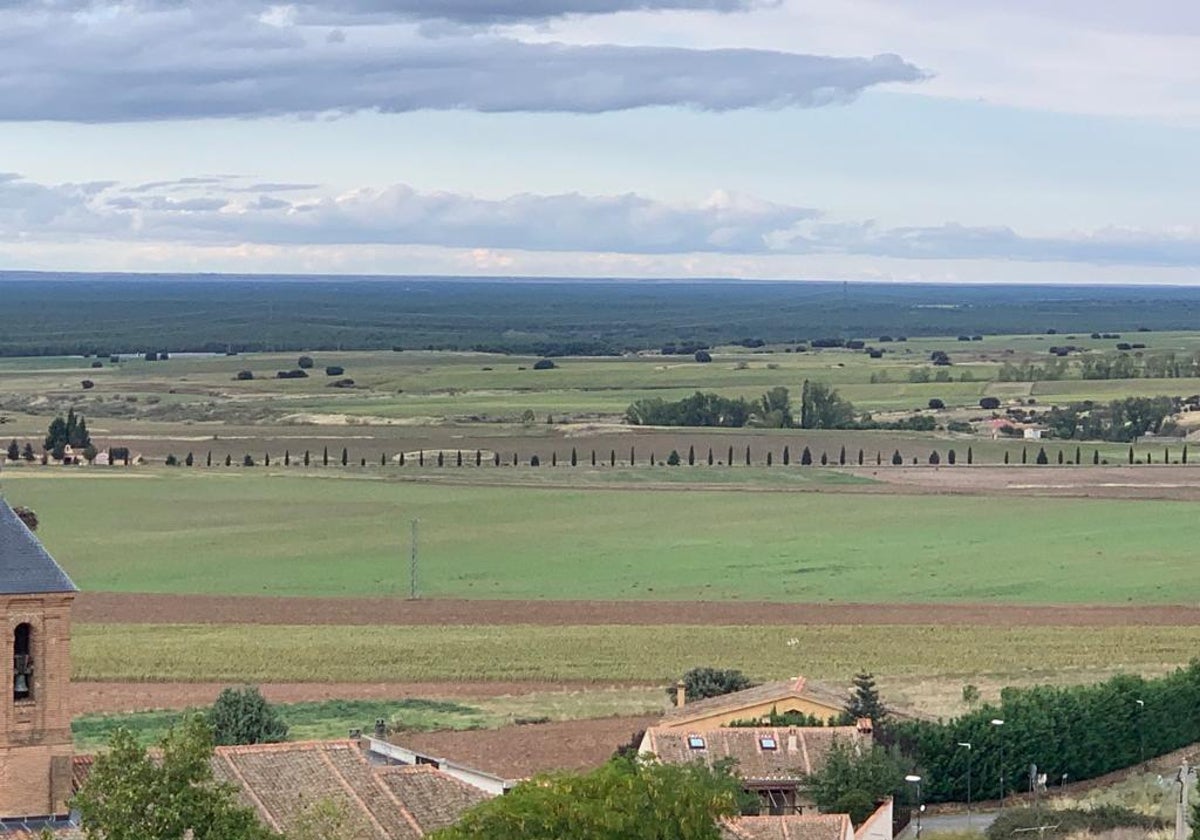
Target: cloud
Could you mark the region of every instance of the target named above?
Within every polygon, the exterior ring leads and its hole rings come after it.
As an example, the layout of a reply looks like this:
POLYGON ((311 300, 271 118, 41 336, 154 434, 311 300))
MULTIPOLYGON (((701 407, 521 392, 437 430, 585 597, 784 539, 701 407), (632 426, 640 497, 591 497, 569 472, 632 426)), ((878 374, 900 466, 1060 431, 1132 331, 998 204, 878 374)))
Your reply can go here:
POLYGON ((225 247, 251 246, 365 249, 380 247, 423 247, 464 249, 485 261, 509 251, 586 254, 665 255, 708 254, 753 258, 781 256, 849 257, 887 261, 987 261, 1200 269, 1200 227, 1158 231, 1115 227, 1042 236, 1025 235, 1007 226, 882 226, 876 223, 830 220, 814 208, 769 202, 721 190, 691 204, 669 203, 640 195, 520 194, 496 199, 451 192, 420 192, 407 185, 360 189, 334 196, 284 198, 279 195, 248 195, 240 188, 214 195, 210 184, 196 184, 194 195, 174 193, 178 181, 163 182, 162 192, 132 193, 111 182, 47 185, 0 174, 0 240, 66 242, 82 236, 116 241, 225 247))
POLYGON ((482 34, 427 38, 405 26, 359 27, 343 41, 329 41, 326 27, 275 23, 231 13, 220 5, 143 13, 116 6, 101 15, 0 13, 0 121, 120 122, 204 118, 344 114, 360 111, 403 112, 430 109, 494 112, 557 112, 594 113, 658 106, 678 106, 715 111, 755 108, 814 107, 851 101, 864 90, 880 84, 918 82, 926 74, 894 53, 866 57, 834 57, 765 50, 533 43, 482 34))

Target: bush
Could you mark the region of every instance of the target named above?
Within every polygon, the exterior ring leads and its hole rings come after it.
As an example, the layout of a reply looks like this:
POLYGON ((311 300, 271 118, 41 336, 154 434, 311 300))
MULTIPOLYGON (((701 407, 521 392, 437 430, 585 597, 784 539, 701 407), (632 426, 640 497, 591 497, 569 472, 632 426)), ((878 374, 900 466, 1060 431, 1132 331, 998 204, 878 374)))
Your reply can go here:
POLYGON ((340 388, 350 388, 355 386, 355 380, 351 378, 341 378, 328 383, 327 387, 340 388))
POLYGON ((694 360, 699 363, 708 363, 712 361, 712 356, 707 350, 698 350, 694 355, 694 360))
POLYGON ((552 360, 547 358, 543 358, 534 363, 533 370, 548 370, 557 368, 556 363, 552 360))
POLYGON ((1044 813, 1028 808, 1010 808, 1001 812, 985 833, 986 840, 1009 840, 1020 833, 1033 833, 1044 825, 1055 825, 1054 829, 1046 829, 1043 835, 1063 837, 1070 835, 1096 834, 1122 828, 1134 828, 1146 833, 1168 827, 1162 818, 1148 816, 1124 806, 1105 804, 1086 809, 1076 808, 1057 809, 1044 813))
POLYGON ((173 454, 168 454, 165 460, 165 466, 178 466, 178 461, 177 457, 173 454))
POLYGON ((938 398, 933 398, 928 401, 928 408, 932 410, 941 410, 946 408, 945 404, 943 400, 938 398))
POLYGON ((305 370, 313 368, 314 362, 311 356, 303 355, 298 358, 297 364, 300 369, 305 369, 305 370))
POLYGON ((103 368, 103 362, 98 360, 91 363, 91 368, 96 369, 103 368))
POLYGON ((238 745, 282 742, 287 738, 288 726, 278 713, 265 699, 257 687, 246 686, 240 689, 227 688, 222 691, 207 714, 207 720, 213 731, 214 743, 218 745, 238 745))
POLYGON ((252 371, 248 370, 241 370, 236 373, 235 380, 238 381, 248 381, 254 379, 254 375, 252 371))
POLYGON ((278 371, 276 375, 276 379, 290 379, 307 378, 308 376, 307 371, 300 369, 294 369, 289 371, 278 371))
POLYGON ((670 466, 677 466, 681 464, 681 459, 679 453, 673 449, 668 456, 666 463, 670 466))
POLYGON ((903 458, 897 449, 892 456, 891 463, 895 466, 899 466, 903 464, 903 458))
POLYGON ((344 374, 344 368, 340 366, 328 366, 324 369, 327 376, 340 376, 344 374))
POLYGON ((973 432, 973 427, 969 422, 956 420, 954 421, 950 421, 946 426, 947 431, 959 433, 969 433, 973 432))
MULTIPOLYGON (((685 673, 682 678, 685 688, 685 697, 688 702, 719 696, 751 688, 754 684, 738 669, 721 669, 709 667, 696 667, 685 673)), ((676 688, 672 686, 666 690, 674 703, 676 699, 676 688)))
POLYGON ((85 379, 81 381, 81 387, 85 390, 89 390, 95 387, 95 382, 89 379, 85 379))
POLYGON ((999 409, 1001 404, 999 399, 996 397, 988 396, 980 399, 979 404, 980 408, 986 410, 995 410, 999 409))

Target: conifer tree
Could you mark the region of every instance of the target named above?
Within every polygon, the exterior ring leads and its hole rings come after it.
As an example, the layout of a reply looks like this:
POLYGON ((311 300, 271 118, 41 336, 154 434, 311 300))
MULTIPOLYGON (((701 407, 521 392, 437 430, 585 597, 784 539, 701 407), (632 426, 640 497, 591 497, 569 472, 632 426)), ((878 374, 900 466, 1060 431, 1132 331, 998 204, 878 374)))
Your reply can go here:
POLYGON ((782 462, 784 466, 790 465, 790 450, 789 446, 785 445, 782 455, 782 462))
POLYGON ((844 445, 840 447, 839 458, 839 465, 845 466, 846 462, 846 450, 844 445))
POLYGON ((801 466, 811 466, 813 462, 811 451, 809 447, 805 446, 802 452, 800 462, 801 466))
POLYGON ((689 445, 688 456, 688 466, 695 466, 695 457, 694 446, 689 445))
POLYGON ((344 447, 342 451, 341 462, 342 466, 348 466, 348 450, 344 447))
POLYGON ((14 437, 11 441, 7 448, 6 456, 9 461, 15 461, 19 459, 20 455, 20 449, 18 443, 14 437))

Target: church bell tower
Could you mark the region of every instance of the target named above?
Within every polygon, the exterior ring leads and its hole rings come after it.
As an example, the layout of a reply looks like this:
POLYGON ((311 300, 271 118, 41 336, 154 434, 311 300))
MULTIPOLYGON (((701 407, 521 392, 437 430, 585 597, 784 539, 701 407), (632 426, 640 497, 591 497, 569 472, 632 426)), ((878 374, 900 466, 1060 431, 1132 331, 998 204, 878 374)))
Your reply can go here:
POLYGON ((66 815, 71 791, 73 745, 70 726, 70 612, 77 588, 7 502, 0 498, 0 644, 6 647, 11 670, 0 694, 0 820, 66 815))

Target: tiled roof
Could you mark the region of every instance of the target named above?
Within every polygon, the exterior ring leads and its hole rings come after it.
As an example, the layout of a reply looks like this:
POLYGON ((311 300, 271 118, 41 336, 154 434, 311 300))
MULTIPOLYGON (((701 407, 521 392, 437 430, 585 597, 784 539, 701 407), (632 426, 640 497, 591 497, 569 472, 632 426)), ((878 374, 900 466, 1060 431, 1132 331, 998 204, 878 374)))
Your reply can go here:
POLYGON ((664 715, 664 722, 684 721, 700 717, 734 711, 745 707, 794 698, 802 698, 839 710, 844 707, 847 695, 825 685, 809 681, 802 677, 787 680, 770 682, 749 689, 715 697, 689 702, 683 706, 673 708, 664 715))
POLYGON ((724 759, 735 758, 734 772, 745 781, 795 781, 820 769, 835 741, 840 740, 862 750, 870 745, 870 736, 862 733, 855 727, 804 727, 716 728, 694 731, 683 728, 654 727, 647 730, 642 752, 649 752, 665 763, 686 763, 702 760, 711 765, 724 759), (762 745, 767 737, 774 746, 773 750, 762 745), (693 738, 699 748, 692 747, 693 738))
POLYGON ((726 821, 722 826, 722 837, 726 840, 842 840, 853 833, 848 814, 805 814, 798 815, 741 817, 726 821))
POLYGON ((261 820, 273 829, 286 832, 310 805, 324 799, 331 800, 345 811, 347 833, 362 840, 416 840, 431 831, 454 822, 466 809, 487 799, 486 794, 430 767, 373 769, 356 743, 349 741, 325 741, 217 748, 213 762, 218 778, 238 786, 243 801, 257 811, 261 820))
POLYGON ((0 594, 66 593, 77 591, 77 587, 5 501, 0 498, 0 594))

